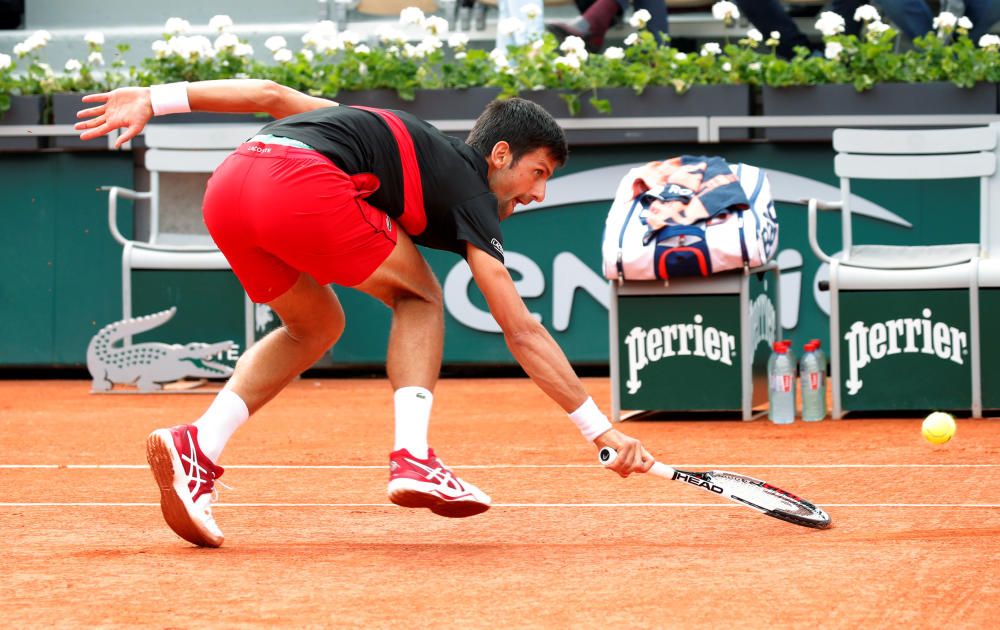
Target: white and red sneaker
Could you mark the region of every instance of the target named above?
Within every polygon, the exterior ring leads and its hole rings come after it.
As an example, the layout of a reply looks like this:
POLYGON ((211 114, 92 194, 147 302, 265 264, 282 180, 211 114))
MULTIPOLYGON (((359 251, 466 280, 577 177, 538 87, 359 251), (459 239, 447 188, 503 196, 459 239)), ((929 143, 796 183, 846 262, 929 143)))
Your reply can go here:
POLYGON ((415 508, 420 507, 427 508, 441 516, 457 518, 477 515, 489 509, 491 502, 490 497, 474 486, 460 479, 436 457, 433 449, 429 449, 427 459, 419 459, 404 448, 390 453, 390 480, 388 486, 388 495, 391 502, 399 506, 415 508))
POLYGON ((223 544, 224 536, 214 520, 211 508, 215 480, 223 474, 224 469, 214 464, 200 449, 197 438, 197 428, 192 425, 182 425, 167 429, 160 429, 151 433, 147 439, 147 459, 161 493, 161 509, 166 522, 174 532, 187 541, 199 546, 218 547, 223 544))

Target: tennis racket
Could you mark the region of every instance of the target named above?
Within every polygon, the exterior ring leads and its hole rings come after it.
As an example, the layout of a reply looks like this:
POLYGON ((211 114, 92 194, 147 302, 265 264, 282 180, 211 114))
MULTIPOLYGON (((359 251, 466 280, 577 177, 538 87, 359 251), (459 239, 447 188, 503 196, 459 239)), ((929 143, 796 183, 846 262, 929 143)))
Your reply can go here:
MULTIPOLYGON (((659 476, 691 485, 749 507, 769 516, 800 526, 822 529, 830 527, 832 521, 825 511, 811 503, 764 481, 736 473, 724 471, 691 472, 676 469, 656 461, 649 472, 659 476)), ((617 453, 612 447, 602 447, 599 453, 599 460, 606 467, 617 459, 617 453)))

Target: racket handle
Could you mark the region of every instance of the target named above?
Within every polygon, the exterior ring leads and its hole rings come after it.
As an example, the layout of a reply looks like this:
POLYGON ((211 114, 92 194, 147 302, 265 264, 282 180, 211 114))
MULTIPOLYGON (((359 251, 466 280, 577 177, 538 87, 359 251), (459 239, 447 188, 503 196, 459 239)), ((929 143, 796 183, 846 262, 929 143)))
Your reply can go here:
MULTIPOLYGON (((605 446, 600 449, 598 456, 599 462, 606 467, 611 465, 617 459, 617 453, 615 449, 611 447, 605 446)), ((659 462, 655 462, 650 470, 652 474, 669 479, 672 479, 675 470, 671 467, 659 462)))
POLYGON ((600 449, 598 456, 599 462, 606 467, 611 465, 617 458, 617 453, 615 449, 611 447, 605 446, 600 449))

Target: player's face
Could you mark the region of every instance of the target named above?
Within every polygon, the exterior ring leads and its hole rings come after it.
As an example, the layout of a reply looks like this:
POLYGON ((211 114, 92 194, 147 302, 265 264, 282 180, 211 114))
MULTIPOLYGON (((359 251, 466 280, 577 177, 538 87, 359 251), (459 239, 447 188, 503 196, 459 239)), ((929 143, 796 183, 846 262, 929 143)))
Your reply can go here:
MULTIPOLYGON (((495 151, 490 155, 489 184, 499 203, 499 216, 501 221, 509 217, 514 211, 517 204, 526 205, 535 201, 539 202, 544 199, 546 183, 558 165, 547 149, 541 148, 525 154, 515 163, 510 151, 495 151)), ((507 143, 497 143, 499 147, 507 143)))

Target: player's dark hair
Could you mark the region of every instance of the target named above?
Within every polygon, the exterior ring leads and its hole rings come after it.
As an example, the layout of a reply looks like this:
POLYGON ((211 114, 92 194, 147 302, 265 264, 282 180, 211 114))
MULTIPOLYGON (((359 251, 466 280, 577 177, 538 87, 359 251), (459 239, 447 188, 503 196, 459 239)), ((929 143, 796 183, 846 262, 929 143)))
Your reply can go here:
POLYGON ((505 141, 510 145, 514 164, 524 155, 540 148, 546 148, 554 160, 560 165, 564 164, 568 155, 568 147, 564 132, 551 115, 536 103, 520 98, 512 98, 501 100, 495 100, 490 103, 476 121, 465 142, 485 157, 489 155, 496 143, 505 141))

